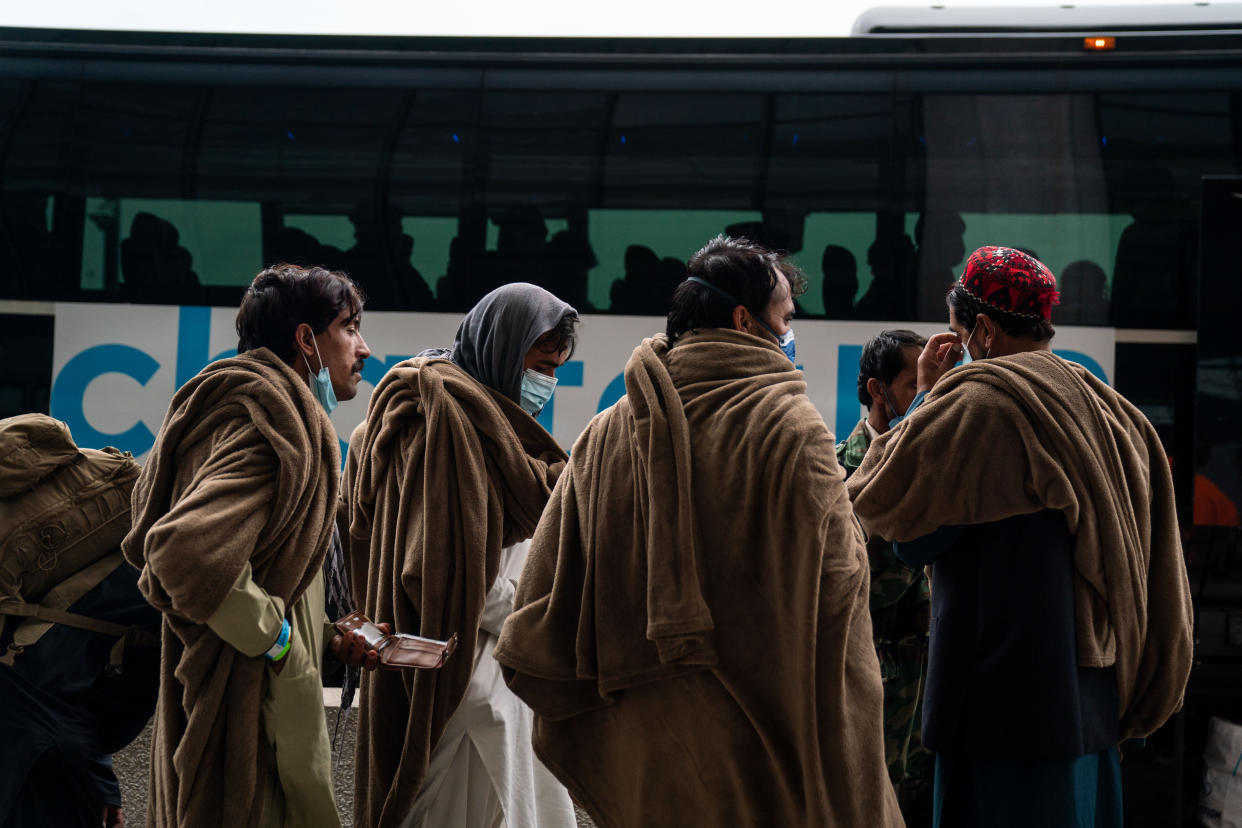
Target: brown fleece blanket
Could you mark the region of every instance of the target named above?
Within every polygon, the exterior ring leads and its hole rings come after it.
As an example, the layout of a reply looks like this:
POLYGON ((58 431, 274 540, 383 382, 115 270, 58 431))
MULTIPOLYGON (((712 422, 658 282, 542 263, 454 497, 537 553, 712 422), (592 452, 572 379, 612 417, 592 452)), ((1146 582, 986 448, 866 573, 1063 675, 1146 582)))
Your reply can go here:
POLYGON ((256 584, 291 606, 315 576, 328 546, 338 491, 339 446, 333 426, 302 380, 268 349, 259 349, 209 365, 175 394, 152 452, 133 491, 133 528, 122 544, 127 559, 142 570, 139 586, 149 601, 164 613, 160 691, 155 721, 148 823, 154 826, 253 826, 261 819, 269 760, 259 719, 266 672, 264 660, 244 657, 205 626, 249 560, 256 584))
POLYGON ((372 396, 366 421, 352 438, 349 488, 350 552, 355 602, 376 622, 391 622, 395 630, 440 639, 459 634, 458 653, 439 670, 366 673, 363 677, 355 772, 355 824, 370 826, 396 826, 408 814, 425 776, 430 754, 465 692, 472 670, 479 620, 487 593, 498 572, 501 549, 531 536, 567 456, 532 417, 501 393, 484 386, 447 359, 414 358, 391 368, 372 396))
POLYGON ((649 338, 636 349, 625 370, 627 396, 592 422, 579 440, 536 533, 511 614, 495 651, 511 687, 537 714, 534 741, 537 754, 602 826, 768 825, 881 826, 902 824, 883 757, 882 690, 868 610, 869 570, 861 532, 852 514, 830 432, 806 395, 801 373, 771 344, 742 332, 713 330, 686 335, 670 350, 664 337, 649 338))
POLYGON ((1178 531, 1170 468, 1155 430, 1138 409, 1083 368, 1044 351, 974 362, 945 375, 910 418, 875 442, 849 484, 857 514, 869 532, 900 541, 916 539, 942 526, 984 523, 1047 509, 1060 510, 1075 541, 1077 647, 1080 666, 1116 668, 1123 739, 1150 734, 1180 707, 1192 660, 1192 605, 1178 531))

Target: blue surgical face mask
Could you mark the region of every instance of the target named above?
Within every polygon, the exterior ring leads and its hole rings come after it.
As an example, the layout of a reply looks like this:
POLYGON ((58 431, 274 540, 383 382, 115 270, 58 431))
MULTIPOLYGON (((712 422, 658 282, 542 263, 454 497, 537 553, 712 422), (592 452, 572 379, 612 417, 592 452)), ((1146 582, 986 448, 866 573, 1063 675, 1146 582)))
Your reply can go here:
POLYGON ((784 335, 778 337, 778 343, 782 350, 792 363, 796 364, 796 349, 794 332, 791 327, 784 335))
POLYGON ((890 398, 884 385, 881 383, 881 392, 884 398, 890 417, 888 421, 888 426, 890 429, 895 428, 905 416, 897 411, 890 398))
POLYGON ((963 354, 961 360, 961 365, 967 365, 974 361, 972 356, 969 350, 969 346, 973 338, 974 333, 978 330, 978 324, 973 330, 972 330, 963 347, 963 354))
POLYGON ((317 358, 321 364, 321 368, 317 374, 312 371, 309 362, 303 352, 303 358, 308 370, 312 392, 327 414, 331 415, 339 404, 331 380, 330 374, 319 353, 316 340, 311 339, 315 346, 317 358))
POLYGON ((557 383, 557 379, 530 369, 526 369, 522 376, 519 406, 533 416, 537 417, 552 396, 557 383))

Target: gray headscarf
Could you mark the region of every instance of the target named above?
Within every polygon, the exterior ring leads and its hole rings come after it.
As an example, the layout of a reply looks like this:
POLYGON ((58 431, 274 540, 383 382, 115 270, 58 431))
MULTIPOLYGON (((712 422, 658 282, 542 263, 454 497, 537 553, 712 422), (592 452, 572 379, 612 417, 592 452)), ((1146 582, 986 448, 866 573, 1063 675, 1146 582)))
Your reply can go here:
POLYGON ((527 283, 510 283, 495 289, 480 300, 464 317, 458 329, 451 351, 433 349, 422 352, 418 356, 446 356, 478 381, 502 393, 516 403, 520 402, 524 357, 538 338, 553 328, 568 313, 576 313, 574 308, 539 286, 527 283))

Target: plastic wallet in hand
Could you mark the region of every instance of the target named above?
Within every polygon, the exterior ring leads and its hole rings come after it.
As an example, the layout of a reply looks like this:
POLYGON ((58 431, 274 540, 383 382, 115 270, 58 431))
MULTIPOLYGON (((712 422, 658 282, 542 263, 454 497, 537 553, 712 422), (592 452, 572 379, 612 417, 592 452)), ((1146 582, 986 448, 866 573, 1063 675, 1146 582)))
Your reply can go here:
POLYGON ((380 664, 392 668, 439 669, 456 650, 458 637, 455 632, 446 642, 407 634, 397 633, 386 635, 369 619, 360 612, 356 611, 334 622, 334 626, 343 635, 357 632, 362 634, 368 646, 378 652, 380 664))

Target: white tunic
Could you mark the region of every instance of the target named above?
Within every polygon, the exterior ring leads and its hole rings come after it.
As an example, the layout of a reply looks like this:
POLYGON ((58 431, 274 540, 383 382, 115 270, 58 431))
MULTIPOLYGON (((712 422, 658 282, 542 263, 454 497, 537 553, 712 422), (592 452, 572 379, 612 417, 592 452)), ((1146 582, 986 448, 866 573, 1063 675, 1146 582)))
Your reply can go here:
POLYGON ((475 651, 473 671, 465 695, 431 754, 428 771, 405 828, 438 828, 450 826, 465 828, 576 828, 576 820, 569 794, 535 756, 532 747, 533 713, 507 687, 492 653, 505 618, 512 612, 516 581, 520 575, 531 543, 527 541, 502 549, 499 573, 486 599, 475 651))

